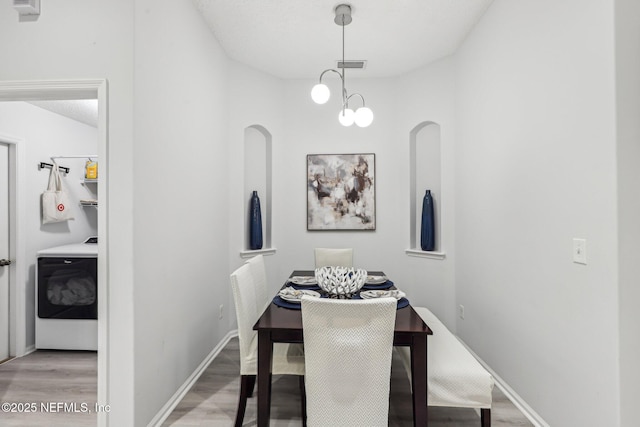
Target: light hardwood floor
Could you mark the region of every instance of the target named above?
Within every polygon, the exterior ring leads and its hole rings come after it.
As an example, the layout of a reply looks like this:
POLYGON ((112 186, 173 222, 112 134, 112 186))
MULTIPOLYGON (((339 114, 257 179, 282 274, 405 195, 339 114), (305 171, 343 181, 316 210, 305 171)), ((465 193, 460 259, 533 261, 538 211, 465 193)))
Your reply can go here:
POLYGON ((82 412, 84 408, 82 404, 86 404, 87 411, 94 409, 97 393, 97 353, 86 351, 37 351, 24 357, 13 359, 0 365, 0 403, 11 404, 13 409, 20 412, 6 412, 0 409, 0 426, 5 427, 43 426, 55 427, 96 426, 96 415, 92 412, 82 412), (36 411, 23 412, 32 409, 36 411))
MULTIPOLYGON (((42 426, 55 427, 95 426, 96 420, 95 413, 83 413, 80 404, 85 403, 91 410, 96 400, 96 353, 72 351, 37 351, 27 356, 15 359, 0 365, 0 402, 20 403, 36 403, 39 409, 34 413, 10 413, 0 412, 0 427, 42 426), (79 412, 65 412, 63 406, 59 412, 42 412, 40 405, 43 401, 47 405, 63 402, 75 404, 79 412)), ((239 392, 239 352, 237 339, 232 339, 211 364, 165 422, 163 426, 180 427, 233 426, 239 392)), ((272 388, 272 426, 301 426, 298 381, 293 377, 275 375, 272 388)), ((411 426, 411 404, 408 381, 399 357, 393 356, 389 427, 411 426)), ((433 427, 480 427, 479 414, 474 409, 446 408, 429 408, 429 425, 433 427)), ((493 394, 492 427, 521 426, 533 426, 496 387, 493 394)), ((254 396, 247 404, 244 426, 256 426, 256 400, 254 396)))
MULTIPOLYGON (((239 393, 239 352, 237 339, 233 339, 207 369, 194 386, 186 395, 163 425, 167 427, 227 427, 233 425, 239 393)), ((271 427, 301 426, 298 380, 293 376, 274 376, 272 391, 271 427)), ((412 426, 412 419, 410 385, 400 358, 394 353, 392 372, 390 398, 390 427, 412 426)), ((480 427, 480 416, 475 410, 466 408, 429 408, 429 427, 480 427)), ((493 395, 492 427, 533 426, 525 416, 495 387, 493 395)), ((256 397, 249 399, 243 426, 256 426, 256 397)))

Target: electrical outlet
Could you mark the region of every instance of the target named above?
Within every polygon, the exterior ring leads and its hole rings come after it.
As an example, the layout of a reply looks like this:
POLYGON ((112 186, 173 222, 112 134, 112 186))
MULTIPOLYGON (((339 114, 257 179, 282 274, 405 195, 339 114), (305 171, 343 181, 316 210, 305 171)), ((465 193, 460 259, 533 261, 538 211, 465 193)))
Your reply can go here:
POLYGON ((219 306, 219 319, 223 319, 224 310, 224 306, 225 305, 221 304, 219 306))
POLYGON ((459 317, 464 320, 465 314, 465 309, 463 305, 459 305, 459 317))
POLYGON ((586 243, 586 239, 574 238, 573 241, 573 262, 586 265, 587 263, 586 243))

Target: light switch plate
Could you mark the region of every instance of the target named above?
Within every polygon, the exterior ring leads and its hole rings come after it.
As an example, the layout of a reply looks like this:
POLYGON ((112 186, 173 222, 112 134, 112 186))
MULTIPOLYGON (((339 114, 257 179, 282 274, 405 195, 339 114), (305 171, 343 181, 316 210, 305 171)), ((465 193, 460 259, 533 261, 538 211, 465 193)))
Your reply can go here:
POLYGON ((587 263, 586 243, 586 239, 574 238, 573 241, 573 262, 586 265, 587 263))

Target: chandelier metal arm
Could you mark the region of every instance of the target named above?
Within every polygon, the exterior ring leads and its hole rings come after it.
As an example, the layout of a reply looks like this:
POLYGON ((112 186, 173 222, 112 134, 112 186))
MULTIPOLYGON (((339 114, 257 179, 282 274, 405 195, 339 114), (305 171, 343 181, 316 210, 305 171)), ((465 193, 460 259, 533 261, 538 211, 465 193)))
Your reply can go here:
POLYGON ((335 73, 339 75, 341 79, 342 87, 342 98, 343 112, 348 102, 347 97, 347 92, 345 86, 345 79, 343 73, 341 73, 335 69, 327 69, 322 72, 320 76, 319 83, 322 83, 322 79, 325 73, 329 72, 330 71, 335 73))
POLYGON ((362 106, 365 107, 365 100, 363 96, 361 94, 357 93, 353 93, 346 98, 348 104, 349 99, 354 96, 359 96, 361 98, 362 102, 362 106))
POLYGON ((319 83, 322 83, 322 79, 325 73, 331 71, 339 75, 343 83, 344 83, 344 78, 342 74, 338 71, 335 69, 325 69, 321 74, 319 79, 319 83))

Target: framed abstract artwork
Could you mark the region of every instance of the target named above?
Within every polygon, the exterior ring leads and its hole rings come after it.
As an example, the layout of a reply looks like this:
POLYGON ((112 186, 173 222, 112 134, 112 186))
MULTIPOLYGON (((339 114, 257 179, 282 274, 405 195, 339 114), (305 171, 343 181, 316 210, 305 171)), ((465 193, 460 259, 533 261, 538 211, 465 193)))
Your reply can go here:
POLYGON ((375 193, 375 154, 313 154, 307 156, 307 230, 313 231, 332 230, 376 230, 375 193))

